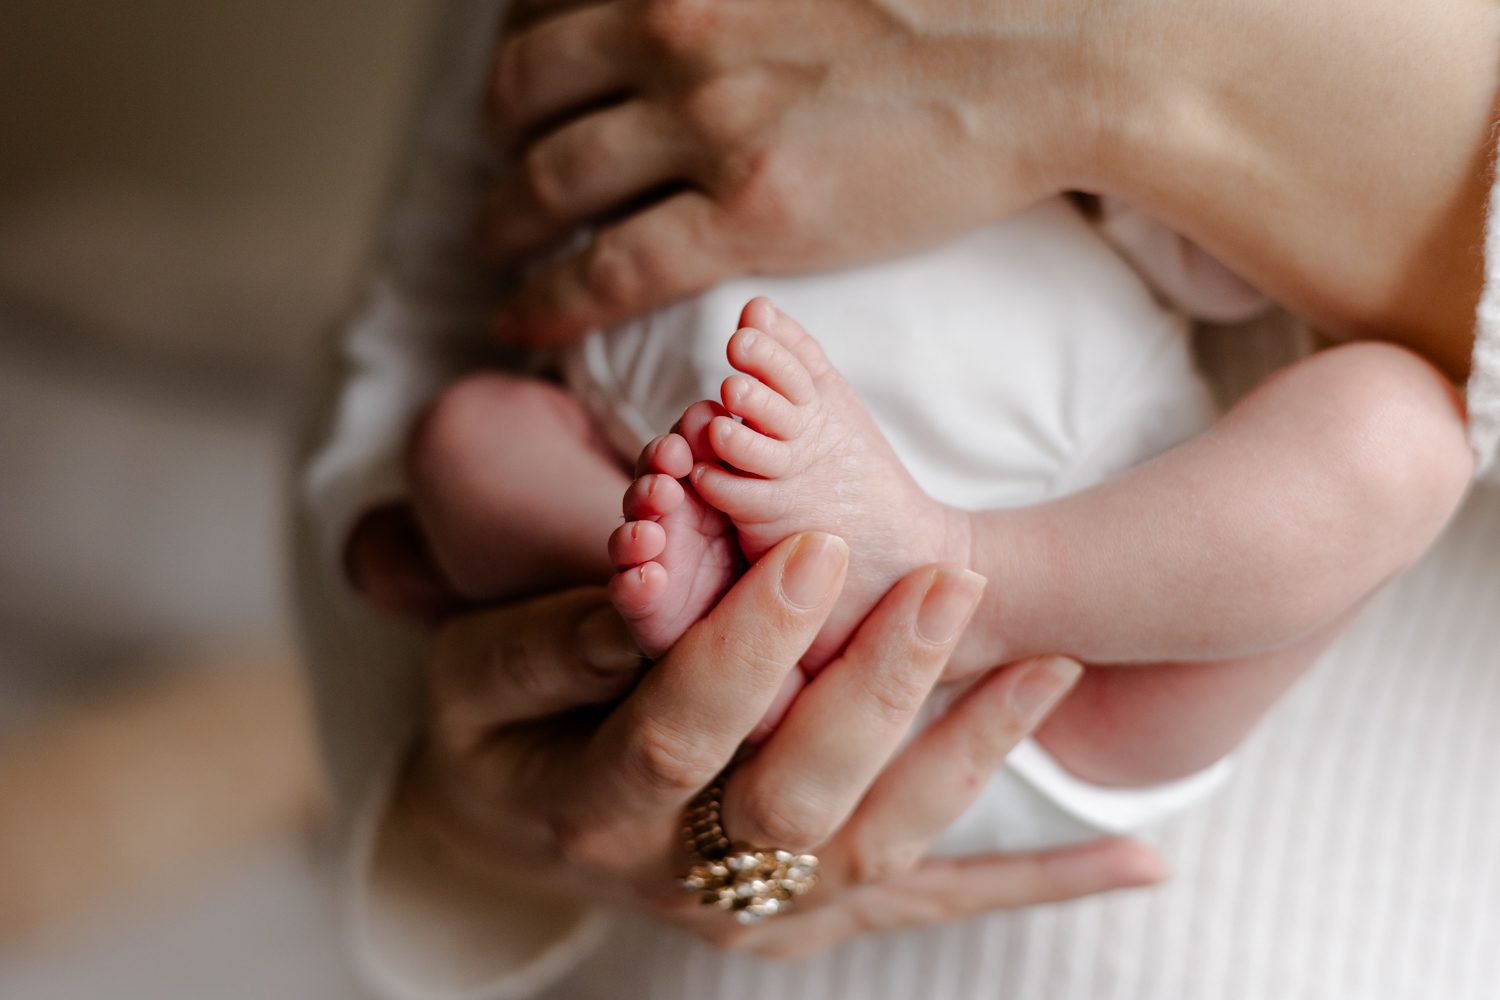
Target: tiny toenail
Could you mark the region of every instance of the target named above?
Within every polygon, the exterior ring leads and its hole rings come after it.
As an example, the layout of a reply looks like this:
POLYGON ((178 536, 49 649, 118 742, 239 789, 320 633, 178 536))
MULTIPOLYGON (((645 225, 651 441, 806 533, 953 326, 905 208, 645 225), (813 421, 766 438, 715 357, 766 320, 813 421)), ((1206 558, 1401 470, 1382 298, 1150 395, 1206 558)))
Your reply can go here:
POLYGON ((751 328, 745 328, 741 330, 741 346, 743 350, 750 350, 756 344, 758 336, 757 332, 751 328))

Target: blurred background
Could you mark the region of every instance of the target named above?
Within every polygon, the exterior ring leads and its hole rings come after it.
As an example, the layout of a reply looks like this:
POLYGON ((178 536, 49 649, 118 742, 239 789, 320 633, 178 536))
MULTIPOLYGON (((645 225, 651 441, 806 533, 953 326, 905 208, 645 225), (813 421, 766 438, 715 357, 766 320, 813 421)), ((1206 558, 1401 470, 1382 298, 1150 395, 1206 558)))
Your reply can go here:
POLYGON ((285 600, 284 486, 298 391, 324 334, 352 299, 390 183, 427 48, 431 4, 417 0, 264 0, 248 4, 146 0, 115 7, 86 0, 6 0, 0 7, 0 998, 357 996, 330 929, 330 876, 316 836, 320 796, 285 600))

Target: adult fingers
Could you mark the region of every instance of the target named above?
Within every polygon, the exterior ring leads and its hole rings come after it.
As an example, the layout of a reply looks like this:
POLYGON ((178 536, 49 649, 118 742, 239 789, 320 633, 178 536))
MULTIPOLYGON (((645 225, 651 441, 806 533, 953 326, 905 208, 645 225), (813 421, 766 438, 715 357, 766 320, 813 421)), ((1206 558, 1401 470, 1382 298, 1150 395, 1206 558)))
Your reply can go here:
POLYGON ((529 148, 519 165, 502 178, 489 199, 481 241, 483 252, 502 267, 554 244, 579 225, 643 193, 680 178, 690 159, 690 148, 671 118, 657 104, 636 100, 605 109, 569 123, 545 135, 529 148))
POLYGON ((859 883, 879 881, 911 867, 925 852, 930 843, 966 811, 1016 744, 1033 731, 1072 688, 1083 671, 1078 663, 1061 657, 1038 658, 997 671, 970 688, 883 771, 826 854, 843 872, 828 872, 830 880, 859 883))
POLYGON ((610 3, 565 10, 509 33, 502 39, 495 63, 491 97, 492 109, 497 123, 508 137, 515 137, 571 109, 587 105, 627 89, 633 65, 639 61, 639 33, 631 30, 631 15, 625 4, 610 3))
POLYGON ((932 859, 886 883, 893 892, 927 898, 939 903, 956 919, 987 912, 1064 901, 1111 890, 1156 885, 1167 876, 1159 857, 1151 847, 1129 838, 1106 838, 1076 846, 1032 853, 932 859))
POLYGON ((847 894, 820 907, 768 922, 745 946, 758 953, 781 958, 810 955, 845 940, 871 933, 967 919, 989 912, 1069 900, 1102 892, 1153 885, 1165 878, 1160 860, 1150 848, 1134 840, 1110 838, 1074 847, 1036 853, 933 860, 886 882, 850 889, 847 894))
POLYGON ((738 241, 719 208, 708 197, 695 191, 683 191, 598 232, 587 246, 535 270, 495 318, 494 332, 500 339, 538 344, 564 344, 577 339, 591 329, 613 325, 645 311, 708 288, 730 274, 738 273, 738 241))
POLYGON ((429 721, 433 737, 449 750, 463 752, 488 739, 495 729, 518 721, 542 718, 581 706, 609 701, 623 694, 646 664, 602 588, 583 588, 521 604, 453 619, 438 632, 429 660, 429 721))
POLYGON ((826 667, 800 695, 775 733, 756 755, 736 770, 725 791, 725 828, 734 839, 798 850, 816 845, 838 829, 901 742, 977 606, 985 582, 976 573, 938 565, 909 574, 884 597, 838 660, 826 667))
POLYGON ((835 536, 810 532, 787 539, 760 559, 707 617, 692 627, 643 679, 631 696, 605 720, 570 777, 577 809, 591 818, 611 817, 620 821, 675 813, 729 762, 735 751, 770 706, 785 679, 820 630, 841 591, 848 562, 848 546, 835 536))

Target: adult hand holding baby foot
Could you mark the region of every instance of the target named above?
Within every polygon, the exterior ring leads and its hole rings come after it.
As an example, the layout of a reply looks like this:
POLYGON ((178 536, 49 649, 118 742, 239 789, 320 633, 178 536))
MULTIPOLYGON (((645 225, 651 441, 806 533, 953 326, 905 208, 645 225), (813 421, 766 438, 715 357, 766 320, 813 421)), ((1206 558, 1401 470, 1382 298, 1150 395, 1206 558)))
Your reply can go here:
POLYGON ((724 795, 724 828, 736 838, 798 850, 817 847, 823 862, 823 882, 788 915, 748 928, 680 893, 673 881, 685 866, 676 835, 683 808, 724 766, 835 605, 842 587, 849 550, 835 537, 811 534, 789 539, 752 567, 721 603, 639 679, 638 658, 599 588, 588 588, 453 620, 441 632, 430 663, 431 707, 426 735, 401 785, 385 848, 401 853, 414 842, 437 848, 416 852, 451 867, 454 879, 526 886, 580 900, 643 906, 725 946, 777 954, 809 953, 866 931, 926 923, 1156 881, 1160 868, 1145 847, 1119 839, 1043 854, 918 861, 928 844, 967 807, 987 776, 1078 679, 1078 666, 1048 657, 1001 671, 977 686, 902 751, 897 749, 979 596, 975 580, 952 568, 930 567, 909 575, 879 605, 849 646, 756 756, 732 773, 724 795))
POLYGON ((501 334, 537 342, 564 342, 740 275, 805 273, 910 250, 987 224, 1042 198, 1072 189, 1115 196, 1172 225, 1277 301, 1332 333, 1363 337, 1374 331, 1422 354, 1456 379, 1467 369, 1475 301, 1500 29, 1486 0, 1430 5, 1394 0, 1198 0, 1188 5, 1160 0, 985 0, 981 3, 841 1, 610 0, 586 5, 535 0, 505 33, 492 76, 493 119, 520 155, 493 191, 482 241, 494 260, 509 264, 558 245, 586 225, 599 227, 590 239, 530 274, 496 320, 501 334))

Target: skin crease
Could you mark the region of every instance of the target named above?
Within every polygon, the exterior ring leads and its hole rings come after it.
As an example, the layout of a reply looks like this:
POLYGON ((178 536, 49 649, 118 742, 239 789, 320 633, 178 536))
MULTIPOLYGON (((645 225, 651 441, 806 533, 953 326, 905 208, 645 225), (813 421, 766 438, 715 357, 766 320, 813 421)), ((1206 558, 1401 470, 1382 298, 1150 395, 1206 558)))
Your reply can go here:
POLYGON ((549 8, 511 32, 500 48, 494 86, 495 120, 519 146, 522 164, 497 186, 484 242, 496 262, 511 263, 650 191, 669 192, 601 228, 590 244, 532 275, 497 318, 497 332, 514 340, 563 341, 741 274, 806 272, 900 252, 985 224, 1061 190, 1084 190, 1121 197, 1176 227, 1293 311, 1342 338, 1380 337, 1414 349, 1456 380, 1466 372, 1480 278, 1480 249, 1500 26, 1488 0, 1415 5, 1404 0, 1062 0, 1054 2, 835 0, 724 4, 698 0, 615 0, 585 8, 549 8))

